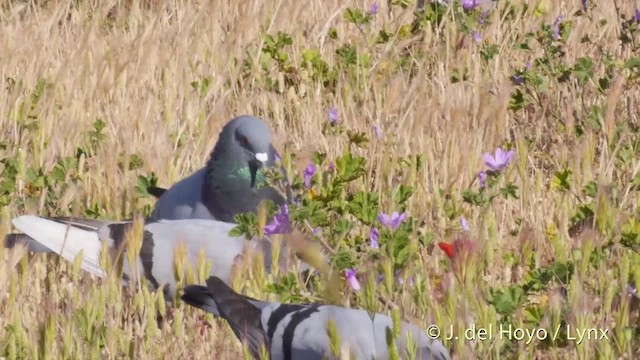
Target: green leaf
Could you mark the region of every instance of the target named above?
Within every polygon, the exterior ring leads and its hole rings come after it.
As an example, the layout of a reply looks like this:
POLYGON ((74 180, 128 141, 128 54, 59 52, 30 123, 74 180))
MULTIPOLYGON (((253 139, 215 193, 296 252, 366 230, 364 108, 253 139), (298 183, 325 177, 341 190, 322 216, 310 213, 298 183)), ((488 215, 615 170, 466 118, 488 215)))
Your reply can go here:
POLYGON ((243 213, 237 214, 234 218, 234 222, 238 225, 229 231, 229 236, 236 237, 243 236, 248 239, 250 239, 258 235, 258 223, 256 214, 252 213, 243 213))
POLYGON ((587 196, 592 197, 590 198, 595 198, 597 193, 597 184, 596 182, 592 180, 585 185, 583 189, 583 193, 587 196))
POLYGON ((513 199, 517 199, 519 198, 517 193, 518 189, 518 188, 513 182, 509 182, 507 185, 500 190, 501 195, 506 199, 513 198, 513 199))
POLYGON ((524 290, 520 287, 509 287, 504 289, 490 290, 490 296, 488 300, 495 308, 497 313, 504 315, 510 315, 518 308, 520 304, 524 302, 526 298, 524 290))
POLYGON ((551 189, 561 192, 565 192, 569 191, 571 187, 571 183, 573 182, 572 173, 571 169, 565 169, 555 173, 551 181, 551 189))
POLYGON ((364 191, 359 191, 353 195, 348 203, 348 211, 358 219, 367 225, 371 225, 376 220, 378 213, 378 194, 364 191))
POLYGON ((364 157, 354 156, 352 153, 348 152, 346 154, 339 158, 335 160, 337 173, 336 180, 337 182, 341 182, 343 183, 350 182, 366 174, 366 168, 365 170, 366 160, 364 157))
POLYGON ((155 173, 153 171, 149 176, 138 175, 136 185, 136 190, 139 195, 145 197, 150 195, 148 192, 149 187, 153 187, 157 186, 158 179, 155 173))
POLYGON ((410 186, 406 186, 408 185, 401 184, 396 190, 394 196, 394 202, 399 205, 402 205, 412 196, 413 192, 413 188, 410 186))

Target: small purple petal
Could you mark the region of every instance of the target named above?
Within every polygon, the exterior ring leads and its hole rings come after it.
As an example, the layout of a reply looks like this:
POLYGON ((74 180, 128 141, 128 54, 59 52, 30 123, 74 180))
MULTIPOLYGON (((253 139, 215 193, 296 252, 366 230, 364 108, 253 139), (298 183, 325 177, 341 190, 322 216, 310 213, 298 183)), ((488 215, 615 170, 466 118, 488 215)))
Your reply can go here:
POLYGON ((397 212, 394 212, 392 215, 392 227, 394 230, 398 228, 405 220, 407 216, 407 214, 405 213, 399 214, 399 216, 397 212))
POLYGON ((357 275, 356 271, 353 269, 345 269, 344 272, 348 283, 353 290, 356 291, 360 290, 360 285, 356 275, 357 275))
POLYGON ((370 233, 370 246, 374 249, 379 249, 379 242, 378 244, 379 236, 379 232, 376 227, 372 227, 370 233))
POLYGON ((470 11, 475 9, 479 4, 479 0, 462 0, 461 3, 463 9, 467 11, 470 11))
MULTIPOLYGON (((409 278, 409 286, 413 286, 414 284, 413 276, 409 278)), ((404 284, 404 280, 402 278, 398 278, 398 282, 401 286, 402 285, 404 284)))
POLYGON ((306 188, 310 188, 311 186, 311 181, 316 172, 316 168, 314 163, 310 162, 308 166, 305 169, 303 174, 303 178, 304 184, 306 188))
POLYGON ((376 137, 379 141, 382 137, 382 133, 380 128, 377 124, 373 126, 373 129, 376 137))
POLYGON ((489 153, 485 153, 483 157, 485 164, 490 170, 495 171, 501 171, 508 166, 515 153, 513 150, 506 152, 500 148, 496 148, 494 156, 489 153))
POLYGON ((634 14, 633 19, 636 23, 640 23, 640 8, 636 9, 635 10, 635 16, 634 14))
POLYGON ((479 24, 481 25, 485 25, 486 21, 487 16, 488 18, 489 10, 487 9, 481 13, 481 15, 479 19, 479 24))
POLYGON ((370 15, 375 16, 378 12, 378 6, 377 2, 373 2, 370 7, 369 12, 370 15))
POLYGON ((469 226, 466 219, 463 217, 460 218, 460 223, 463 230, 465 231, 469 231, 469 226))
POLYGON ((482 38, 480 34, 477 30, 473 30, 472 32, 472 36, 473 40, 477 43, 480 43, 482 40, 482 38))
MULTIPOLYGON (((402 275, 402 270, 396 270, 394 274, 394 276, 397 280, 400 285, 402 285, 404 284, 404 280, 401 275, 402 275)), ((409 286, 413 286, 414 284, 413 277, 412 275, 409 279, 409 286)))
POLYGON ((333 107, 327 111, 328 118, 331 125, 335 125, 339 122, 339 118, 338 111, 336 107, 333 107))
POLYGON ((586 11, 587 9, 588 3, 587 5, 587 0, 583 0, 581 1, 583 10, 586 11))
POLYGON ((485 171, 481 171, 478 175, 478 179, 480 184, 480 189, 484 189, 486 187, 486 183, 487 175, 485 171))
POLYGON ((513 83, 516 85, 522 85, 524 83, 524 79, 519 75, 513 75, 512 78, 513 83))
POLYGON ((391 215, 386 214, 380 211, 378 217, 378 221, 386 227, 393 230, 397 229, 405 220, 408 215, 405 213, 399 214, 397 211, 392 213, 391 215))
POLYGON ((391 220, 388 214, 382 213, 384 212, 379 211, 378 217, 377 220, 384 226, 388 228, 392 227, 391 226, 391 220))
POLYGON ((560 29, 559 25, 562 20, 563 20, 563 16, 558 16, 554 21, 552 26, 553 32, 553 38, 554 40, 558 40, 560 37, 560 29))
POLYGON ((286 234, 291 232, 292 230, 289 217, 289 212, 287 204, 282 204, 280 213, 277 213, 274 215, 272 223, 265 226, 263 230, 265 235, 282 234, 286 234))
POLYGON ((328 166, 328 170, 329 172, 333 172, 335 169, 335 165, 334 161, 330 161, 328 166))

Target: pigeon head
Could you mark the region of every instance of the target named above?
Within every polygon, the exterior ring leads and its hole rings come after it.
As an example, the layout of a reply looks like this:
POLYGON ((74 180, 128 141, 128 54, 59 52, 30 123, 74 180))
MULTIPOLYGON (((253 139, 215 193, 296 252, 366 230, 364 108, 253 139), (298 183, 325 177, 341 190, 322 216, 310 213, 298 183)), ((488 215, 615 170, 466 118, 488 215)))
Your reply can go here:
POLYGON ((221 132, 218 141, 206 166, 205 177, 202 187, 202 200, 211 215, 217 220, 231 222, 236 214, 248 212, 255 212, 259 203, 263 200, 271 200, 278 206, 287 200, 275 189, 270 186, 255 186, 266 181, 264 174, 259 169, 267 167, 272 167, 275 163, 276 151, 272 144, 272 135, 267 125, 261 120, 252 116, 240 116, 227 123, 221 132))
MULTIPOLYGON (((249 174, 250 186, 254 188, 259 169, 263 167, 269 167, 274 165, 276 152, 272 144, 272 139, 271 132, 267 125, 261 120, 253 116, 244 115, 233 119, 224 127, 220 135, 219 141, 214 149, 211 160, 213 162, 224 163, 234 167, 236 169, 249 169, 249 174)), ((230 173, 235 174, 232 170, 230 173)))

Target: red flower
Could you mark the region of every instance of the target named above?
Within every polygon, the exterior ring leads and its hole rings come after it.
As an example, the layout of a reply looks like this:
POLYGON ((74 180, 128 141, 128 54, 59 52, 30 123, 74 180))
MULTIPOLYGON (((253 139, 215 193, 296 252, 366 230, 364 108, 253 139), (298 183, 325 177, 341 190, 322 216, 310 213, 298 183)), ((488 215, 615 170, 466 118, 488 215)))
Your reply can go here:
POLYGON ((454 259, 459 256, 461 252, 467 251, 471 251, 475 246, 474 242, 465 238, 458 238, 451 243, 439 242, 438 245, 441 250, 443 250, 450 259, 454 259))

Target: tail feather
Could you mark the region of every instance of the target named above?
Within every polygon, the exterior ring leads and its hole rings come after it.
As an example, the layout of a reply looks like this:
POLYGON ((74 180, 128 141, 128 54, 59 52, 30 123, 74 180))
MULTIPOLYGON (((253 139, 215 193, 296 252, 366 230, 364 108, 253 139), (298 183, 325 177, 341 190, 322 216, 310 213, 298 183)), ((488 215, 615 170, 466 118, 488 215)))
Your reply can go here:
POLYGON ((154 186, 150 186, 147 188, 147 192, 151 195, 157 198, 160 198, 167 190, 167 189, 159 187, 154 186))
POLYGON ((216 316, 221 316, 216 303, 206 287, 198 285, 189 285, 184 288, 184 292, 181 298, 186 304, 211 313, 216 316))
POLYGON ((102 277, 106 275, 105 271, 100 267, 100 260, 101 244, 96 230, 87 230, 31 215, 25 215, 12 219, 12 224, 21 231, 40 244, 50 249, 69 261, 73 262, 78 254, 82 251, 83 255, 81 266, 82 269, 98 276, 102 277))
POLYGON ((261 309, 251 303, 249 299, 244 296, 237 293, 228 285, 218 277, 212 276, 207 281, 208 290, 210 295, 216 304, 221 316, 227 320, 234 333, 240 340, 248 345, 251 352, 255 358, 259 358, 262 344, 267 345, 268 348, 267 338, 262 327, 261 317, 262 313, 261 309))
POLYGON ((7 248, 13 248, 19 244, 23 244, 27 247, 29 251, 36 253, 48 253, 53 252, 48 248, 41 244, 32 238, 25 234, 6 234, 4 241, 4 246, 7 248))

